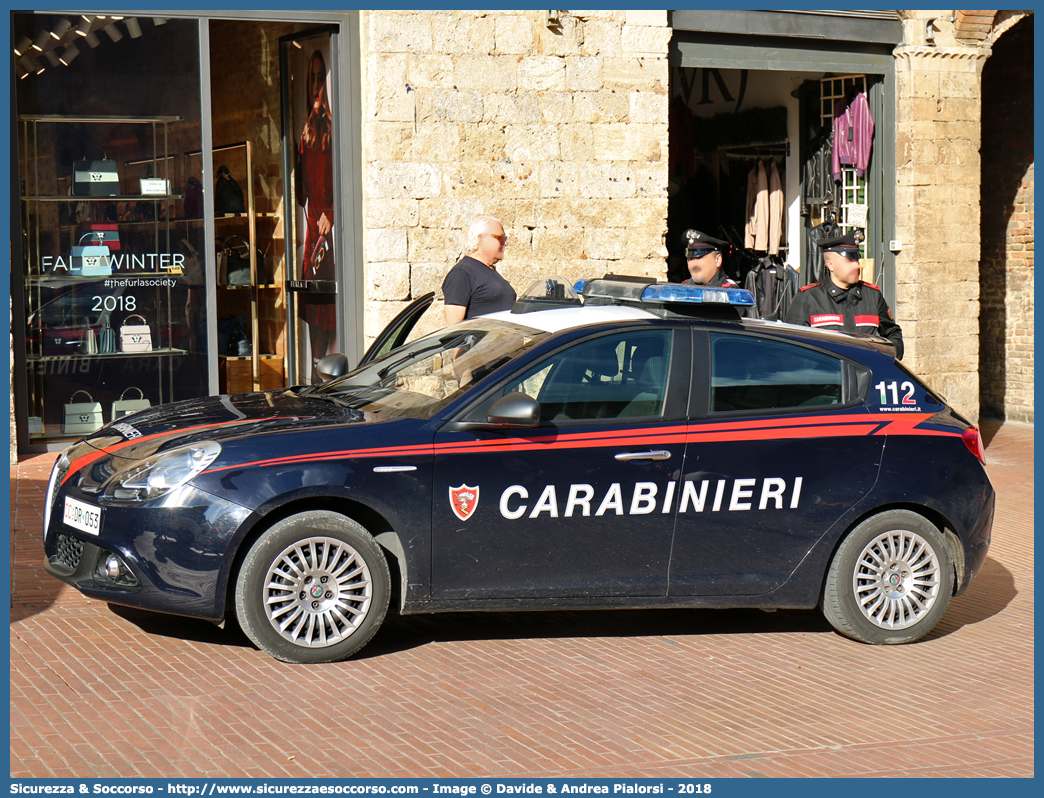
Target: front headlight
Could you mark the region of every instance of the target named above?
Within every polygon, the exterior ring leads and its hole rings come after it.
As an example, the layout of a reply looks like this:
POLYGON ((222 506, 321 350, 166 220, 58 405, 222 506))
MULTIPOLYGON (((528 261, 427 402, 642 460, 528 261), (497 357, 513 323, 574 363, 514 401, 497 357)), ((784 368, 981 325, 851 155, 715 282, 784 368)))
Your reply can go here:
POLYGON ((118 500, 143 501, 158 498, 180 487, 207 468, 219 455, 222 447, 217 442, 207 441, 159 453, 133 464, 114 475, 104 487, 106 497, 118 500))
POLYGON ((70 467, 70 461, 68 457, 68 450, 65 450, 59 457, 53 466, 48 485, 45 499, 43 532, 45 540, 47 532, 56 492, 60 487, 70 467))

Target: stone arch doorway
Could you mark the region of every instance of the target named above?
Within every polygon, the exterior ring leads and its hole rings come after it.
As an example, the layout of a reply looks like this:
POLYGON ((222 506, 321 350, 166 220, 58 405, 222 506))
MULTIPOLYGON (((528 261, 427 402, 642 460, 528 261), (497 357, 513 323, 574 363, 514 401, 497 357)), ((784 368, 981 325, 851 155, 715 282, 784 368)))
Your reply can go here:
POLYGON ((1033 215, 1034 166, 1033 143, 1033 15, 1009 25, 992 45, 992 54, 984 65, 982 77, 980 316, 980 417, 1033 422, 1033 215))

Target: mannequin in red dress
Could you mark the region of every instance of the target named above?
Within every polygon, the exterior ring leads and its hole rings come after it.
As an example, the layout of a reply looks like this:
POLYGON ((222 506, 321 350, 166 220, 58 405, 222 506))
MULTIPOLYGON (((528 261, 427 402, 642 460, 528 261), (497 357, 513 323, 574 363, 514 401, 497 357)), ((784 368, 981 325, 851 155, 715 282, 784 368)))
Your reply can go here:
MULTIPOLYGON (((309 60, 308 75, 308 96, 313 99, 301 135, 298 154, 297 201, 305 210, 305 228, 303 238, 303 280, 335 280, 332 244, 333 234, 333 189, 331 109, 327 98, 325 61, 320 51, 315 50, 309 60)), ((304 305, 302 315, 308 326, 313 364, 320 358, 335 351, 335 324, 336 302, 309 302, 304 305)))

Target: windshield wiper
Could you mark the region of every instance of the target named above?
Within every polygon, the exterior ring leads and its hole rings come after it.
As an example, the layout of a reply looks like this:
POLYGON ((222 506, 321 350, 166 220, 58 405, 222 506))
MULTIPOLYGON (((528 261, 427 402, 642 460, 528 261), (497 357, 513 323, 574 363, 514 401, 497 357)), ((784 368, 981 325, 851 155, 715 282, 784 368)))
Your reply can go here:
POLYGON ((365 417, 364 413, 355 406, 355 402, 359 400, 359 397, 355 397, 351 400, 343 398, 330 394, 314 393, 311 398, 326 400, 348 411, 347 415, 351 421, 363 420, 365 417))

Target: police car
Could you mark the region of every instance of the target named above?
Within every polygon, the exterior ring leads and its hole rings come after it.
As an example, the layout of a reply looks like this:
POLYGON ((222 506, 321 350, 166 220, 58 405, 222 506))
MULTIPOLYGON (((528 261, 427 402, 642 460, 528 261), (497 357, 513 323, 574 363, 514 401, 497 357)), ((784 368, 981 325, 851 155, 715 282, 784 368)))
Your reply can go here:
POLYGON ((925 636, 984 564, 995 504, 978 431, 898 362, 888 341, 740 318, 750 293, 605 277, 575 284, 549 278, 507 311, 469 320, 402 344, 431 296, 394 322, 358 367, 321 385, 198 399, 146 410, 100 429, 61 454, 50 477, 44 521, 46 569, 84 594, 107 602, 220 622, 233 616, 256 646, 279 660, 302 663, 338 661, 358 652, 380 627, 390 604, 401 613, 479 610, 705 607, 819 608, 840 634, 872 644, 907 643, 925 636))

